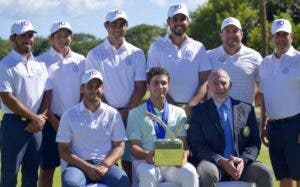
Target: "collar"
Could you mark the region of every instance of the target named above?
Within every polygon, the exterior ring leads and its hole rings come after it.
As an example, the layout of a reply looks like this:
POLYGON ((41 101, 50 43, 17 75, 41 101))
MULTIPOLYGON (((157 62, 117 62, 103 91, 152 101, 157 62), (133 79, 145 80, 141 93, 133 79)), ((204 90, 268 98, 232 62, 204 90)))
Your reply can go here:
POLYGON ((68 58, 68 57, 72 56, 73 50, 72 52, 70 48, 69 51, 65 57, 64 57, 59 53, 51 46, 50 50, 49 51, 49 52, 52 57, 56 57, 60 59, 68 58))
POLYGON ((27 62, 31 60, 34 61, 34 57, 32 53, 30 51, 30 54, 28 58, 27 57, 20 54, 16 51, 13 49, 12 50, 11 54, 13 59, 16 61, 18 61, 27 62))
MULTIPOLYGON (((78 108, 80 112, 86 111, 90 113, 93 113, 88 109, 86 108, 82 100, 79 104, 79 107, 78 108)), ((103 111, 104 109, 104 105, 105 105, 102 101, 99 107, 94 113, 103 111)))
POLYGON ((220 107, 223 103, 224 104, 226 105, 228 109, 230 109, 232 104, 230 97, 230 96, 225 100, 226 101, 222 103, 216 102, 218 101, 213 100, 215 105, 216 105, 218 112, 220 107))
POLYGON ((294 56, 297 52, 292 45, 291 45, 287 51, 283 54, 282 54, 280 58, 278 58, 275 56, 275 52, 273 52, 274 59, 275 58, 279 59, 282 58, 284 56, 294 56))
POLYGON ((220 46, 219 49, 222 55, 225 56, 234 56, 240 54, 242 55, 244 52, 246 48, 242 43, 241 46, 241 47, 239 51, 233 55, 231 55, 227 53, 226 52, 224 49, 223 45, 220 46))
POLYGON ((123 43, 119 49, 117 49, 109 42, 108 37, 107 37, 104 42, 104 45, 105 49, 110 49, 114 51, 122 51, 128 49, 128 45, 129 45, 127 41, 126 42, 125 37, 123 43))
MULTIPOLYGON (((170 43, 170 44, 174 45, 171 39, 170 38, 170 33, 166 33, 164 37, 163 36, 163 41, 166 42, 170 43)), ((192 40, 190 37, 189 38, 187 34, 186 37, 182 44, 182 46, 186 45, 184 44, 192 40)))

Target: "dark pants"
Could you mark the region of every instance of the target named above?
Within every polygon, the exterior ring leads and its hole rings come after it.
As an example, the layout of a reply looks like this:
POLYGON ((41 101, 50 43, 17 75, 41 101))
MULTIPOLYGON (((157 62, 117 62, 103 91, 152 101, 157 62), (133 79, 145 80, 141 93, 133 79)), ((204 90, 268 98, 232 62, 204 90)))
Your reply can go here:
POLYGON ((20 116, 13 114, 4 114, 2 119, 0 132, 1 140, 1 174, 0 187, 15 187, 17 183, 17 175, 21 165, 22 165, 22 187, 33 187, 37 186, 38 172, 42 134, 41 132, 35 133, 29 133, 24 130, 28 123, 28 120, 23 120, 20 116))
MULTIPOLYGON (((62 186, 65 187, 79 187, 87 185, 87 184, 96 183, 104 184, 110 187, 129 187, 129 180, 126 174, 122 169, 115 165, 112 165, 108 170, 106 174, 98 181, 91 181, 85 173, 80 169, 74 166, 70 165, 68 165, 66 169, 63 171, 62 176, 62 186)), ((91 163, 89 164, 97 165, 101 163, 101 161, 97 160, 91 160, 87 162, 91 163)))

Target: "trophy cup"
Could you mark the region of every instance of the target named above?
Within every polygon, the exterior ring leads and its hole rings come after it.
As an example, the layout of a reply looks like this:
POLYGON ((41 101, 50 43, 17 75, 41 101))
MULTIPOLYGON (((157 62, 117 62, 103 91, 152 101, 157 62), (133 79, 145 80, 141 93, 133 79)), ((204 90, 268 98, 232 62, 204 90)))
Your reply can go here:
POLYGON ((185 130, 189 128, 189 124, 185 124, 175 130, 175 132, 171 132, 170 128, 158 117, 150 112, 146 111, 145 110, 145 115, 154 120, 165 129, 166 133, 169 135, 170 139, 157 139, 154 143, 154 164, 157 166, 182 166, 183 154, 183 143, 180 139, 176 138, 179 133, 183 130, 185 130))

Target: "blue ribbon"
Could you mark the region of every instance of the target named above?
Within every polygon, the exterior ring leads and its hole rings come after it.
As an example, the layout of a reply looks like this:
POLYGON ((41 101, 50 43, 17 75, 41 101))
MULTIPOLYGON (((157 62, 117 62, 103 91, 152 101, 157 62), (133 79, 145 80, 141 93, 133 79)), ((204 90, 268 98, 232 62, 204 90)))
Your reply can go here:
MULTIPOLYGON (((154 120, 152 120, 153 125, 155 130, 157 139, 164 139, 165 137, 166 131, 163 126, 158 123, 154 120)), ((168 124, 168 117, 169 111, 169 107, 167 102, 165 102, 164 105, 164 109, 162 115, 162 122, 163 120, 165 124, 168 124)), ((147 107, 147 110, 153 114, 156 115, 153 105, 150 99, 148 99, 146 103, 147 107)))

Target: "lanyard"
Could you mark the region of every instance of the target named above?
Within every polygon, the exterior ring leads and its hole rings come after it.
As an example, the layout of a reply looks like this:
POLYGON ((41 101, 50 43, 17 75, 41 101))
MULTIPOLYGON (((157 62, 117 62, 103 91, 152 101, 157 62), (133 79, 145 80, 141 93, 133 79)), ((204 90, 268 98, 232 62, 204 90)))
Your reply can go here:
MULTIPOLYGON (((153 125, 155 130, 157 139, 164 139, 165 137, 166 131, 163 126, 156 122, 157 121, 152 120, 153 125)), ((166 124, 168 124, 169 107, 167 102, 165 102, 164 105, 164 109, 162 115, 162 121, 166 124)), ((147 107, 147 110, 153 114, 156 115, 154 109, 153 105, 150 99, 148 99, 146 103, 147 107)))

